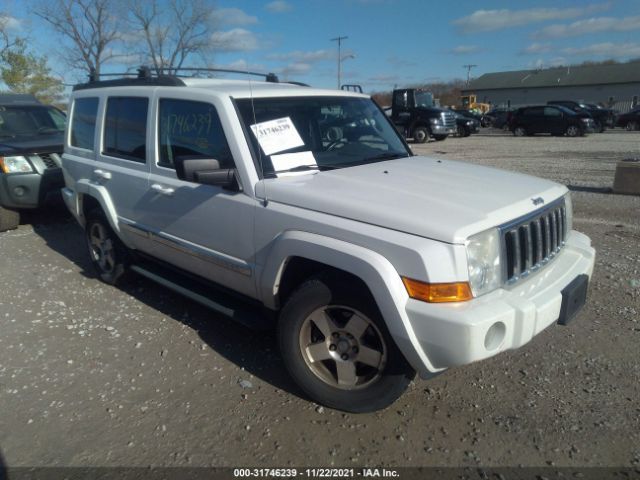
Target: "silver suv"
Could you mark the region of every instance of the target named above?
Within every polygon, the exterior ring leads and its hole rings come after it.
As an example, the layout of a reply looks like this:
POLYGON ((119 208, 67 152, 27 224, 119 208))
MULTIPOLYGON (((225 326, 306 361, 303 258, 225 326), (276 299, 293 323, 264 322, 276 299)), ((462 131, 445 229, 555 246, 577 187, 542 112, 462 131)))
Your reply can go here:
POLYGON ((549 325, 569 322, 584 303, 595 254, 587 237, 573 230, 571 202, 566 187, 539 178, 457 162, 414 155, 383 113, 368 96, 352 92, 322 90, 286 83, 266 82, 150 76, 143 71, 139 78, 89 82, 76 87, 72 95, 63 163, 66 185, 62 198, 85 230, 89 254, 102 280, 114 285, 132 270, 242 322, 256 326, 275 319, 282 356, 292 378, 316 402, 347 411, 362 412, 384 408, 398 398, 418 372, 422 378, 523 345, 549 325))

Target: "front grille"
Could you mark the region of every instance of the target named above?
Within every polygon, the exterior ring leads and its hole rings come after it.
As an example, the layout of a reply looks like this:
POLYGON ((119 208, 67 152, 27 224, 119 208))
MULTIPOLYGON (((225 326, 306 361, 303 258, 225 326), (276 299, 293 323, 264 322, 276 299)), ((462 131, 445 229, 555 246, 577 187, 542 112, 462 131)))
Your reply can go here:
POLYGON ((503 251, 503 272, 506 283, 512 283, 543 266, 559 252, 564 245, 567 234, 567 221, 565 204, 563 199, 561 202, 550 206, 533 214, 501 228, 501 236, 503 251))
POLYGON ((56 153, 41 153, 37 155, 41 158, 47 169, 48 168, 58 168, 59 166, 58 162, 56 161, 59 161, 59 155, 56 153))
POLYGON ((457 124, 455 114, 451 112, 443 112, 441 113, 442 121, 443 125, 448 128, 453 128, 455 129, 457 124))

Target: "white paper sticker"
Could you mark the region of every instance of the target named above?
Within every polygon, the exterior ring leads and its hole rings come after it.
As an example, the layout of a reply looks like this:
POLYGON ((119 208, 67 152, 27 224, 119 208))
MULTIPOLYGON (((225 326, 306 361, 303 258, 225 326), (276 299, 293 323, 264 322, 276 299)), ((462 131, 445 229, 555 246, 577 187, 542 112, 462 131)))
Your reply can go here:
POLYGON ((286 150, 304 145, 303 141, 289 117, 282 118, 251 125, 251 128, 259 143, 266 155, 286 150))
MULTIPOLYGON (((300 152, 285 154, 271 155, 271 159, 274 170, 279 177, 283 175, 277 173, 303 165, 312 167, 318 165, 313 155, 309 150, 304 152, 300 152)), ((294 173, 314 173, 314 170, 309 171, 305 171, 299 172, 288 172, 285 174, 294 173)))

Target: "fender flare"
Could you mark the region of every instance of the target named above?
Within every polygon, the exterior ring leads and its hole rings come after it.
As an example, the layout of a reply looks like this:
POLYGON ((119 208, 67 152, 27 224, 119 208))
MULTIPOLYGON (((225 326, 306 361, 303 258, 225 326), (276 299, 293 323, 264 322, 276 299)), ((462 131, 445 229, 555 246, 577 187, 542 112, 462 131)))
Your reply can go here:
POLYGON ((420 373, 424 373, 426 368, 430 374, 442 370, 433 366, 422 349, 409 320, 405 307, 409 298, 400 276, 391 263, 380 254, 360 246, 336 239, 302 231, 287 231, 275 239, 259 278, 258 290, 264 304, 270 308, 277 308, 277 297, 280 281, 289 259, 295 257, 300 257, 318 262, 350 273, 358 277, 367 285, 373 296, 391 335, 409 363, 420 373))
POLYGON ((82 224, 83 228, 86 222, 83 211, 83 199, 85 195, 94 198, 100 205, 111 227, 115 232, 120 233, 120 231, 115 208, 107 189, 103 186, 88 180, 81 180, 76 182, 75 189, 79 196, 78 212, 79 220, 82 224))

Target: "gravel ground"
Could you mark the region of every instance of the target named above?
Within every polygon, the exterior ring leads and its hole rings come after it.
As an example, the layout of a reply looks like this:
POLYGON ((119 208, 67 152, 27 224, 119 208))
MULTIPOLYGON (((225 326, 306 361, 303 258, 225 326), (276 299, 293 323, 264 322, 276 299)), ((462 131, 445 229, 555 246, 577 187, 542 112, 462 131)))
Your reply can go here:
POLYGON ((100 283, 91 271, 81 231, 62 209, 28 214, 18 230, 0 234, 0 330, 0 450, 8 466, 406 466, 597 466, 640 467, 640 320, 640 197, 604 194, 612 184, 616 160, 640 154, 640 135, 632 132, 610 132, 576 139, 547 137, 519 138, 493 133, 414 146, 414 151, 535 174, 568 184, 574 189, 575 228, 590 235, 599 254, 587 306, 569 327, 550 327, 523 348, 471 365, 454 369, 428 382, 417 380, 397 403, 381 413, 358 415, 345 414, 315 405, 304 398, 285 373, 272 335, 254 333, 140 277, 119 290, 100 283))

